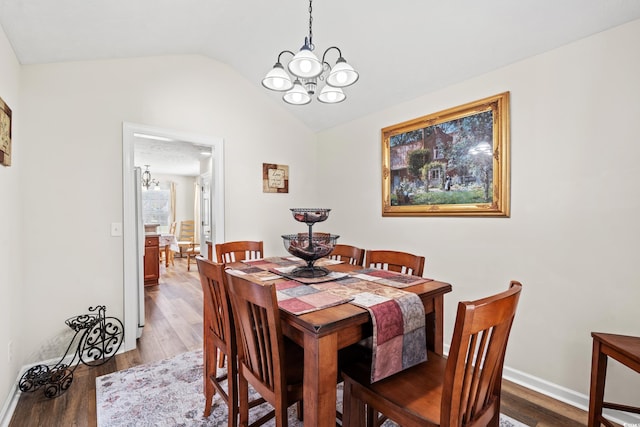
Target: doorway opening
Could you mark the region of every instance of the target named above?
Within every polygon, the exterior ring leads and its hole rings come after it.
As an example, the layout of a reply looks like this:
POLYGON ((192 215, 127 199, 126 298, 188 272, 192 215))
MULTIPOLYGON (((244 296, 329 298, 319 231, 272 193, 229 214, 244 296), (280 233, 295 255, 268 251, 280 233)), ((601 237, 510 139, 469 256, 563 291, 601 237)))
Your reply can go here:
POLYGON ((214 243, 224 242, 224 174, 223 139, 138 124, 123 122, 123 244, 124 288, 123 292, 124 314, 124 351, 135 349, 140 313, 141 296, 140 288, 143 284, 140 278, 141 265, 139 223, 137 215, 139 192, 135 182, 136 146, 141 140, 140 135, 153 138, 162 141, 183 144, 183 147, 191 149, 195 146, 210 149, 210 168, 208 172, 200 174, 197 181, 201 187, 209 190, 207 195, 199 198, 200 212, 200 234, 201 254, 207 255, 207 239, 214 243))

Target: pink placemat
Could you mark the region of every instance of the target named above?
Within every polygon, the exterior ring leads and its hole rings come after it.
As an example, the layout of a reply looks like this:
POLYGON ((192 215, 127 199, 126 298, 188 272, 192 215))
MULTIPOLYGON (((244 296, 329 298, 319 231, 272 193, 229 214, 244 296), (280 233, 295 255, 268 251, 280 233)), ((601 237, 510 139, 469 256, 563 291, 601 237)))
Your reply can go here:
POLYGON ((323 284, 305 285, 293 280, 289 280, 276 283, 278 303, 279 307, 286 311, 296 315, 299 315, 330 307, 346 303, 354 299, 352 297, 338 294, 331 291, 336 287, 323 284))

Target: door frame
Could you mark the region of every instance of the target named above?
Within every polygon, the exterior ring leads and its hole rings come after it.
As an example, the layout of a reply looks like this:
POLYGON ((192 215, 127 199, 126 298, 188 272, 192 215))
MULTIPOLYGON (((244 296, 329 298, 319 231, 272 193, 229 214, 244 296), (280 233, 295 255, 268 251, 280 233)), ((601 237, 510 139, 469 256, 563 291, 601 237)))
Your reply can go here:
POLYGON ((212 146, 211 197, 213 223, 215 227, 214 243, 224 242, 224 148, 223 139, 209 136, 189 133, 128 122, 123 122, 122 136, 123 144, 123 167, 122 171, 123 183, 123 295, 124 341, 123 351, 128 351, 136 348, 136 339, 138 323, 138 269, 143 267, 137 265, 136 248, 135 198, 134 187, 134 154, 135 138, 134 133, 150 134, 188 143, 212 146))

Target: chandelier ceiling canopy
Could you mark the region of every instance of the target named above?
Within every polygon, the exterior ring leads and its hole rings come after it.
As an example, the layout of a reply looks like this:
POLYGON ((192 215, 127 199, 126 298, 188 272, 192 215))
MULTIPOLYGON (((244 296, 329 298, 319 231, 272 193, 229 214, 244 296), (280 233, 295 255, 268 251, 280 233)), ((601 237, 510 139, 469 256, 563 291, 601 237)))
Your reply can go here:
POLYGON ((324 51, 321 61, 314 53, 315 46, 313 42, 312 23, 312 0, 309 0, 309 35, 305 37, 304 44, 297 53, 284 49, 278 56, 277 61, 273 67, 262 80, 262 84, 265 88, 275 91, 285 92, 283 96, 284 101, 293 105, 304 105, 310 103, 313 95, 317 92, 318 81, 324 81, 324 85, 317 96, 318 101, 329 104, 338 103, 344 100, 346 96, 342 89, 355 83, 360 76, 354 69, 342 56, 341 50, 335 46, 331 46, 324 51), (333 67, 326 61, 328 53, 333 50, 337 51, 338 59, 333 67), (292 56, 287 65, 288 73, 283 66, 281 60, 284 53, 292 56))

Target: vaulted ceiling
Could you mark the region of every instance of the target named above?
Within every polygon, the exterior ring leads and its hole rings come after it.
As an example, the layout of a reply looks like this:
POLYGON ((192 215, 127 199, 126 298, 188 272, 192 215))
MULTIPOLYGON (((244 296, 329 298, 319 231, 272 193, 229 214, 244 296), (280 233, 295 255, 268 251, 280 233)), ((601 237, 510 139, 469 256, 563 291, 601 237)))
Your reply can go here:
MULTIPOLYGON (((336 105, 326 105, 315 101, 305 106, 285 106, 314 131, 326 129, 452 84, 560 46, 640 17, 640 0, 317 0, 313 4, 313 39, 318 54, 331 46, 339 46, 344 56, 360 73, 360 81, 346 89, 347 101, 336 105)), ((227 64, 257 87, 282 50, 298 51, 308 33, 308 1, 304 0, 29 0, 0 0, 0 22, 20 62, 28 64, 172 54, 202 54, 227 64)), ((277 103, 281 94, 264 90, 277 103)))

